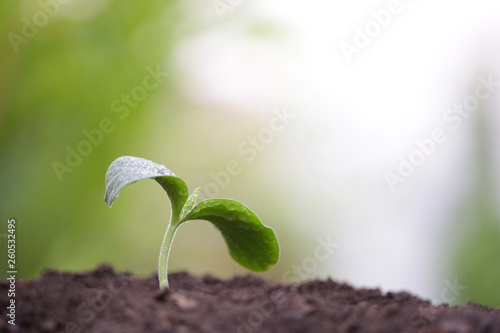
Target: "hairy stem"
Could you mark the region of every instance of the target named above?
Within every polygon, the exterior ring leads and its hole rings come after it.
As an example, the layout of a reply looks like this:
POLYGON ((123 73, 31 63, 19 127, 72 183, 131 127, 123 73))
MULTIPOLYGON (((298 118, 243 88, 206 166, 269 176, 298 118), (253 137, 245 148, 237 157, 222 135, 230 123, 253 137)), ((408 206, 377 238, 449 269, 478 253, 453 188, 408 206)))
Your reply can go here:
POLYGON ((177 219, 172 216, 170 222, 168 226, 163 240, 162 245, 160 252, 158 267, 158 274, 160 289, 169 288, 168 281, 168 271, 167 273, 169 255, 173 239, 175 235, 178 226, 177 219))

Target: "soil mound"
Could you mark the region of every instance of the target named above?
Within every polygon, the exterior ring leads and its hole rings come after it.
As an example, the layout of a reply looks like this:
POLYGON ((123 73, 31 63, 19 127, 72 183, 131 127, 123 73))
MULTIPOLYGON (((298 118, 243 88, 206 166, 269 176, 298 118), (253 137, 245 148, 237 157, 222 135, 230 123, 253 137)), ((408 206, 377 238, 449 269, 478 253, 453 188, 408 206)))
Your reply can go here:
POLYGON ((406 293, 382 293, 378 290, 358 289, 329 280, 323 281, 316 280, 300 284, 281 284, 264 280, 254 276, 241 276, 225 281, 210 276, 194 277, 185 272, 169 274, 171 291, 159 292, 157 276, 141 279, 126 273, 117 273, 110 266, 102 265, 97 270, 81 273, 63 273, 52 270, 46 270, 40 279, 16 282, 16 326, 8 325, 5 311, 8 304, 7 292, 9 285, 5 282, 0 282, 0 332, 62 332, 67 333, 90 332, 102 333, 207 332, 234 332, 239 333, 262 332, 390 332, 419 333, 428 332, 461 333, 500 332, 500 310, 471 304, 463 307, 437 306, 406 293))

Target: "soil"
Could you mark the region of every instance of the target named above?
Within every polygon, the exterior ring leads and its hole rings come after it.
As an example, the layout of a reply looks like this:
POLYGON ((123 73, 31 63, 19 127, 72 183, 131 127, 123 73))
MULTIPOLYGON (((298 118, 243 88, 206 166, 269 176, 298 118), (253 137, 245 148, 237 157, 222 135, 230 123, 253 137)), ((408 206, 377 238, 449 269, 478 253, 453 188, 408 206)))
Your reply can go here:
POLYGON ((280 284, 249 275, 226 280, 221 280, 210 276, 194 277, 185 272, 169 274, 170 291, 159 292, 157 276, 141 279, 127 273, 117 273, 110 266, 104 265, 93 271, 82 273, 63 273, 52 270, 45 271, 40 279, 16 281, 16 326, 8 325, 5 310, 9 301, 7 294, 9 286, 6 282, 0 282, 0 332, 104 332, 108 333, 173 332, 234 332, 238 333, 261 332, 439 332, 453 333, 482 332, 500 332, 500 310, 471 304, 463 307, 454 307, 446 305, 433 306, 429 302, 403 292, 382 294, 379 290, 359 289, 330 280, 322 281, 317 280, 298 284, 280 284))

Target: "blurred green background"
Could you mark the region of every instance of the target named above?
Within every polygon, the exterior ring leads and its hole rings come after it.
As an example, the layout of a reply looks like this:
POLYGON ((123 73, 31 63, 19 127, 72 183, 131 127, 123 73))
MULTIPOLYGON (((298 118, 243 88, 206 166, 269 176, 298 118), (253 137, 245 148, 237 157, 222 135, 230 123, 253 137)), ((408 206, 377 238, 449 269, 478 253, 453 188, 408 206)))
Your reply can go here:
MULTIPOLYGON (((184 55, 180 49, 195 53, 201 50, 222 47, 219 39, 190 48, 185 45, 207 31, 227 30, 236 46, 239 40, 252 40, 270 49, 301 36, 285 32, 287 22, 269 22, 268 18, 249 19, 242 7, 221 21, 212 7, 209 15, 190 2, 156 0, 130 3, 110 0, 90 3, 83 1, 7 1, 0 2, 0 209, 2 221, 2 278, 4 274, 6 219, 15 218, 17 222, 17 253, 19 278, 36 278, 46 268, 74 271, 93 269, 101 262, 111 263, 117 270, 129 270, 140 276, 152 275, 157 269, 157 257, 170 212, 168 198, 154 181, 138 183, 124 189, 111 210, 104 202, 104 177, 108 166, 117 157, 127 155, 143 157, 165 165, 186 181, 191 190, 215 181, 209 174, 223 171, 230 160, 239 161, 244 172, 231 178, 229 186, 219 186, 217 196, 237 199, 252 208, 264 223, 273 227, 279 238, 282 252, 279 264, 260 275, 280 281, 285 273, 313 253, 319 236, 340 240, 340 249, 351 241, 335 234, 348 220, 335 210, 342 205, 362 210, 347 194, 329 192, 334 185, 325 176, 329 166, 314 149, 324 141, 308 117, 309 105, 274 99, 261 105, 259 112, 236 110, 226 105, 208 104, 195 98, 199 84, 190 83, 178 59, 184 55), (276 109, 282 110, 286 103, 306 110, 293 121, 252 159, 238 148, 253 135, 268 127, 276 109), (149 78, 152 72, 158 73, 157 84, 149 78), (32 25, 34 16, 40 25, 32 25)), ((500 275, 500 218, 495 208, 492 181, 495 172, 479 171, 470 174, 470 186, 463 202, 456 202, 449 227, 442 237, 443 243, 439 256, 442 276, 466 286, 452 302, 462 304, 469 301, 500 307, 500 295, 496 290, 500 275)), ((170 271, 187 270, 195 274, 210 273, 222 277, 248 273, 229 258, 222 236, 208 223, 196 221, 184 225, 177 234, 171 253, 170 271)), ((471 131, 471 137, 477 139, 474 168, 492 169, 494 144, 480 136, 495 129, 471 131)), ((303 279, 342 273, 334 253, 327 261, 304 275, 303 279)), ((253 64, 235 61, 251 75, 253 66, 260 66, 258 56, 253 64)), ((273 68, 287 81, 294 80, 283 71, 286 63, 273 68)), ((442 280, 428 288, 437 291, 434 298, 440 298, 442 280)), ((231 86, 249 78, 240 77, 221 84, 231 86)), ((288 89, 276 80, 277 89, 288 89)), ((290 48, 299 54, 309 50, 290 48)), ((348 259, 348 265, 364 265, 348 259)), ((348 193, 351 189, 348 183, 342 190, 348 193)))
MULTIPOLYGON (((269 116, 234 115, 229 110, 200 112, 195 105, 180 96, 176 83, 179 79, 175 64, 171 60, 173 47, 185 37, 196 32, 198 26, 185 24, 191 17, 180 1, 149 1, 126 4, 117 0, 92 3, 76 2, 70 9, 61 4, 50 8, 58 13, 24 43, 22 17, 32 17, 43 9, 37 1, 7 1, 0 4, 2 32, 14 32, 19 38, 2 39, 0 77, 0 158, 2 165, 0 177, 1 191, 0 210, 4 218, 13 217, 17 220, 19 277, 35 278, 47 267, 69 270, 91 269, 101 262, 110 262, 118 269, 128 269, 140 275, 148 275, 156 271, 159 249, 170 214, 169 199, 154 181, 140 183, 124 190, 112 210, 104 202, 104 177, 108 166, 117 156, 128 155, 144 157, 165 165, 186 180, 191 190, 212 182, 208 172, 224 171, 229 160, 239 159, 244 169, 243 175, 233 176, 229 187, 221 188, 219 196, 236 198, 256 210, 262 220, 276 229, 283 247, 281 262, 291 261, 298 249, 290 245, 293 228, 284 228, 287 217, 285 204, 277 189, 265 187, 266 177, 258 173, 258 160, 249 165, 237 152, 237 144, 268 121, 269 116), (123 94, 132 96, 128 105, 122 98, 123 94), (85 132, 95 140, 90 146, 82 141, 90 142, 85 132), (152 73, 160 73, 158 82, 153 78, 152 73), (106 124, 104 132, 100 128, 103 118, 106 124), (142 89, 146 77, 146 85, 156 88, 142 89)), ((247 272, 232 261, 218 232, 208 223, 194 222, 184 225, 177 235, 170 263, 171 271, 187 269, 193 272, 210 272, 223 276, 247 272)), ((271 277, 280 277, 280 269, 265 273, 271 277)))

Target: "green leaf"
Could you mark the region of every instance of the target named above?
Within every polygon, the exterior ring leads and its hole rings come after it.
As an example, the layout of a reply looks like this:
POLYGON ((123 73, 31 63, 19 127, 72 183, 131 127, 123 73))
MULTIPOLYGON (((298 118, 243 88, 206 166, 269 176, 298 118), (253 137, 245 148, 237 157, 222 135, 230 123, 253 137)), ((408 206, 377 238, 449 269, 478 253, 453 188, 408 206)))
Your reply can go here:
POLYGON ((120 189, 125 186, 143 179, 153 178, 162 186, 167 193, 171 202, 172 208, 172 215, 178 217, 182 209, 188 198, 188 188, 184 181, 164 166, 142 158, 127 156, 123 156, 112 162, 107 171, 105 179, 106 186, 105 201, 111 208, 113 201, 118 197, 120 189))
POLYGON ((154 178, 164 189, 168 195, 171 202, 172 210, 172 216, 171 223, 177 224, 177 219, 181 216, 181 212, 184 205, 188 199, 188 190, 187 186, 184 181, 180 178, 176 176, 162 176, 154 178))
POLYGON ((195 206, 195 202, 201 188, 196 189, 188 199, 187 184, 164 166, 142 158, 124 156, 115 160, 108 169, 106 176, 106 186, 105 201, 110 207, 117 197, 122 187, 142 179, 153 178, 161 185, 168 194, 172 207, 172 215, 164 237, 160 252, 158 272, 159 283, 161 289, 168 288, 168 260, 172 242, 176 231, 180 224, 186 221, 196 219, 203 219, 212 222, 221 232, 227 244, 231 257, 243 266, 254 271, 264 271, 277 262, 279 257, 279 245, 273 230, 262 224, 258 217, 248 208, 239 202, 228 199, 211 199, 203 201, 195 206))
POLYGON ((182 209, 181 214, 181 219, 192 209, 195 203, 197 197, 201 189, 201 187, 198 187, 191 195, 187 201, 182 209))
POLYGON ((212 222, 221 233, 225 240, 232 258, 241 265, 253 271, 264 271, 277 262, 279 257, 279 244, 272 228, 265 226, 253 212, 247 207, 238 201, 227 199, 209 199, 201 202, 188 213, 180 222, 191 220, 200 219, 212 222))

